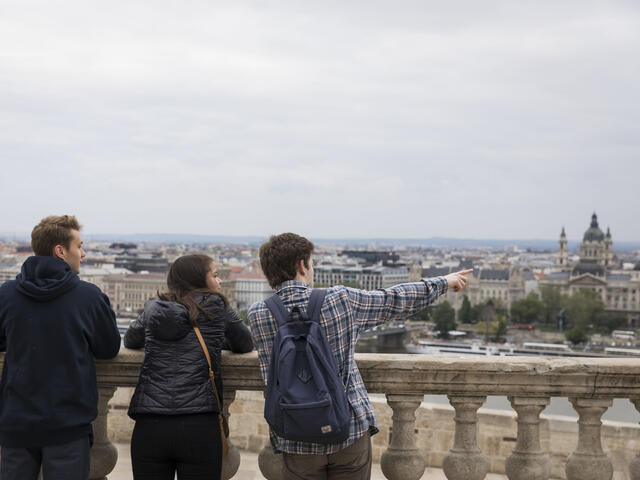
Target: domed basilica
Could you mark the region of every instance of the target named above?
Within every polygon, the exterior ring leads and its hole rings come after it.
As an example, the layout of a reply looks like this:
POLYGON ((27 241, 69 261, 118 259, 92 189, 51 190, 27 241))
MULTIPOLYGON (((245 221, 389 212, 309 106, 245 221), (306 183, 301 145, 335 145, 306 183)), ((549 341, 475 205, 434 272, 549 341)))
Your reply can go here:
POLYGON ((558 289, 565 294, 571 295, 580 289, 588 289, 599 293, 605 305, 605 309, 627 318, 629 327, 640 327, 640 271, 622 270, 613 253, 613 243, 611 234, 608 227, 606 234, 599 228, 597 214, 593 213, 589 228, 585 231, 580 247, 578 263, 570 264, 566 233, 563 227, 560 237, 557 261, 557 270, 540 279, 540 286, 551 286, 558 289))

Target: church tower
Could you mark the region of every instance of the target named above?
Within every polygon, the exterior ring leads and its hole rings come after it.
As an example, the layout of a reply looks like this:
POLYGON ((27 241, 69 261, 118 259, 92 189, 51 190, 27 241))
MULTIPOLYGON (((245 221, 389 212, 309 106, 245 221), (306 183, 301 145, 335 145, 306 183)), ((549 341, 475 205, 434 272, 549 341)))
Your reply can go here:
POLYGON ((613 255, 612 242, 612 238, 609 227, 607 227, 607 231, 604 242, 605 248, 604 257, 605 255, 605 267, 611 268, 613 265, 613 255))
POLYGON ((559 248, 557 261, 557 265, 562 268, 566 268, 568 265, 568 247, 567 238, 565 232, 564 226, 563 226, 559 242, 559 248))

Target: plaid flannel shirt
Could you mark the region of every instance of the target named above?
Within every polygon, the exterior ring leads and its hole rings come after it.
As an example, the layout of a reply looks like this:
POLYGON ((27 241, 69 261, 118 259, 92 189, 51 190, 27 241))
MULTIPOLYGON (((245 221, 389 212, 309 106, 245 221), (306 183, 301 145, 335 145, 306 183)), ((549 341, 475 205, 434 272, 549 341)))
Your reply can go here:
MULTIPOLYGON (((377 422, 365 387, 354 358, 355 346, 361 332, 392 319, 417 312, 432 303, 447 290, 447 281, 441 276, 417 282, 397 285, 390 288, 368 291, 340 286, 329 288, 321 309, 320 322, 336 360, 344 384, 348 386, 347 395, 351 413, 349 436, 343 443, 326 445, 315 443, 286 440, 270 432, 271 443, 276 453, 328 455, 346 448, 368 432, 374 434, 378 432, 377 422)), ((273 342, 278 327, 275 319, 264 302, 256 302, 250 309, 248 314, 249 324, 257 350, 261 374, 266 383, 273 342)), ((296 306, 305 313, 312 287, 305 283, 293 280, 282 283, 276 290, 289 312, 296 306)))

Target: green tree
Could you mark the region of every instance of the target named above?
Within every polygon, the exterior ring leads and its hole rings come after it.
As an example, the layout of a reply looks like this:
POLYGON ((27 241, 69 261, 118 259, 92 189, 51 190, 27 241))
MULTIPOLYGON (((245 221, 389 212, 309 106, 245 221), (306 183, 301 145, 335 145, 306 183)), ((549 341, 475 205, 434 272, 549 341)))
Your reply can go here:
POLYGON ((573 344, 575 345, 587 342, 589 338, 586 332, 582 327, 576 326, 565 332, 565 338, 573 344))
POLYGON ((435 329, 439 332, 439 336, 443 338, 449 338, 449 331, 456 329, 455 315, 455 311, 449 302, 445 301, 438 304, 434 310, 433 314, 433 318, 435 325, 435 329))
POLYGON ((561 294, 559 290, 550 286, 544 286, 540 288, 541 300, 544 305, 544 309, 545 309, 543 322, 547 325, 554 325, 556 322, 556 317, 559 311, 565 307, 567 302, 567 298, 565 295, 561 294))
POLYGON ((506 317, 508 317, 508 309, 501 299, 491 299, 487 302, 492 302, 495 312, 496 315, 502 315, 506 317))
POLYGON ((413 320, 423 321, 427 321, 431 320, 431 313, 432 309, 431 307, 427 307, 417 312, 409 317, 413 320))
POLYGON ((470 322, 474 324, 478 322, 480 320, 484 306, 484 304, 480 303, 471 307, 470 312, 470 322))
POLYGON ((506 335, 509 328, 507 325, 507 316, 501 314, 496 316, 494 336, 493 337, 496 342, 499 342, 501 338, 506 335))
POLYGON ((619 316, 613 313, 606 312, 598 321, 598 329, 602 332, 610 335, 612 331, 624 326, 627 322, 627 318, 619 316))
POLYGON ((591 290, 581 289, 572 295, 568 300, 566 310, 569 322, 572 327, 580 327, 586 332, 591 328, 598 328, 604 316, 604 305, 599 294, 591 290))
POLYGON ((507 316, 500 314, 493 314, 493 320, 482 322, 481 332, 485 337, 485 342, 492 341, 499 342, 501 338, 507 333, 508 329, 508 325, 507 316))
POLYGON ((461 307, 458 313, 458 318, 461 323, 466 324, 471 323, 471 305, 469 300, 466 294, 463 298, 461 307))
POLYGON ((491 325, 495 321, 496 315, 496 310, 493 302, 490 298, 483 306, 480 315, 479 321, 483 322, 483 327, 485 339, 485 342, 488 342, 492 334, 491 325))
POLYGON ((526 298, 514 301, 511 306, 511 320, 515 323, 524 323, 531 324, 539 322, 543 320, 545 313, 545 306, 535 293, 530 293, 526 298))

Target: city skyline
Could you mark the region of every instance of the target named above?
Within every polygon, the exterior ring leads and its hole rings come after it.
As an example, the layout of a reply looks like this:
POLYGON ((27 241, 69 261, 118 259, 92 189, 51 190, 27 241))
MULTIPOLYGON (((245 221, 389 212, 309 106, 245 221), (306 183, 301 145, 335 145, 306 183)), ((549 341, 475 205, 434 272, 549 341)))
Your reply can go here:
MULTIPOLYGON (((477 238, 452 238, 442 237, 420 238, 408 238, 356 237, 346 238, 308 237, 319 247, 352 247, 360 249, 392 249, 408 247, 416 247, 444 249, 511 249, 515 247, 537 251, 556 251, 559 240, 538 238, 523 239, 477 238)), ((151 233, 147 234, 95 234, 82 232, 85 245, 92 243, 133 242, 150 246, 183 244, 188 245, 203 245, 208 244, 227 245, 247 245, 256 247, 267 240, 268 236, 236 236, 232 235, 224 236, 208 235, 151 233)), ((30 234, 26 232, 18 233, 0 232, 0 241, 16 242, 27 246, 30 242, 30 234)), ((640 251, 640 241, 613 241, 613 252, 627 252, 640 251)), ((578 253, 582 238, 568 238, 568 250, 573 255, 578 253)))
MULTIPOLYGON (((341 237, 314 236, 308 237, 320 246, 339 245, 362 247, 389 248, 412 246, 443 248, 509 248, 516 247, 535 250, 554 250, 566 232, 563 226, 561 235, 555 240, 538 237, 526 238, 466 238, 444 237, 341 237)), ((181 233, 164 233, 160 232, 142 233, 105 233, 83 232, 84 243, 95 242, 137 242, 145 244, 204 244, 208 243, 219 244, 244 244, 257 246, 266 240, 270 234, 260 235, 225 235, 181 233)), ((30 241, 30 232, 6 232, 0 231, 0 240, 13 241, 28 245, 30 241)), ((613 241, 613 251, 620 252, 640 251, 640 240, 628 241, 613 241)), ((576 238, 566 237, 569 252, 576 253, 583 239, 582 235, 576 238)), ((592 217, 589 229, 585 230, 585 235, 593 230, 594 217, 592 217)), ((596 229, 601 227, 594 211, 596 229)), ((606 227, 607 236, 610 232, 610 228, 606 227)), ((600 233, 604 235, 602 228, 600 233)))
POLYGON ((47 214, 77 214, 86 234, 178 233, 255 236, 291 231, 313 238, 388 238, 557 239, 563 226, 570 240, 579 241, 594 210, 604 231, 609 226, 615 242, 639 242, 640 114, 640 5, 635 2, 543 1, 530 4, 501 1, 486 3, 458 0, 442 5, 413 1, 303 4, 285 1, 272 5, 195 1, 183 6, 163 0, 148 5, 117 1, 96 5, 72 0, 61 6, 38 0, 27 3, 11 0, 3 5, 0 20, 0 168, 1 233, 25 233, 47 214))

